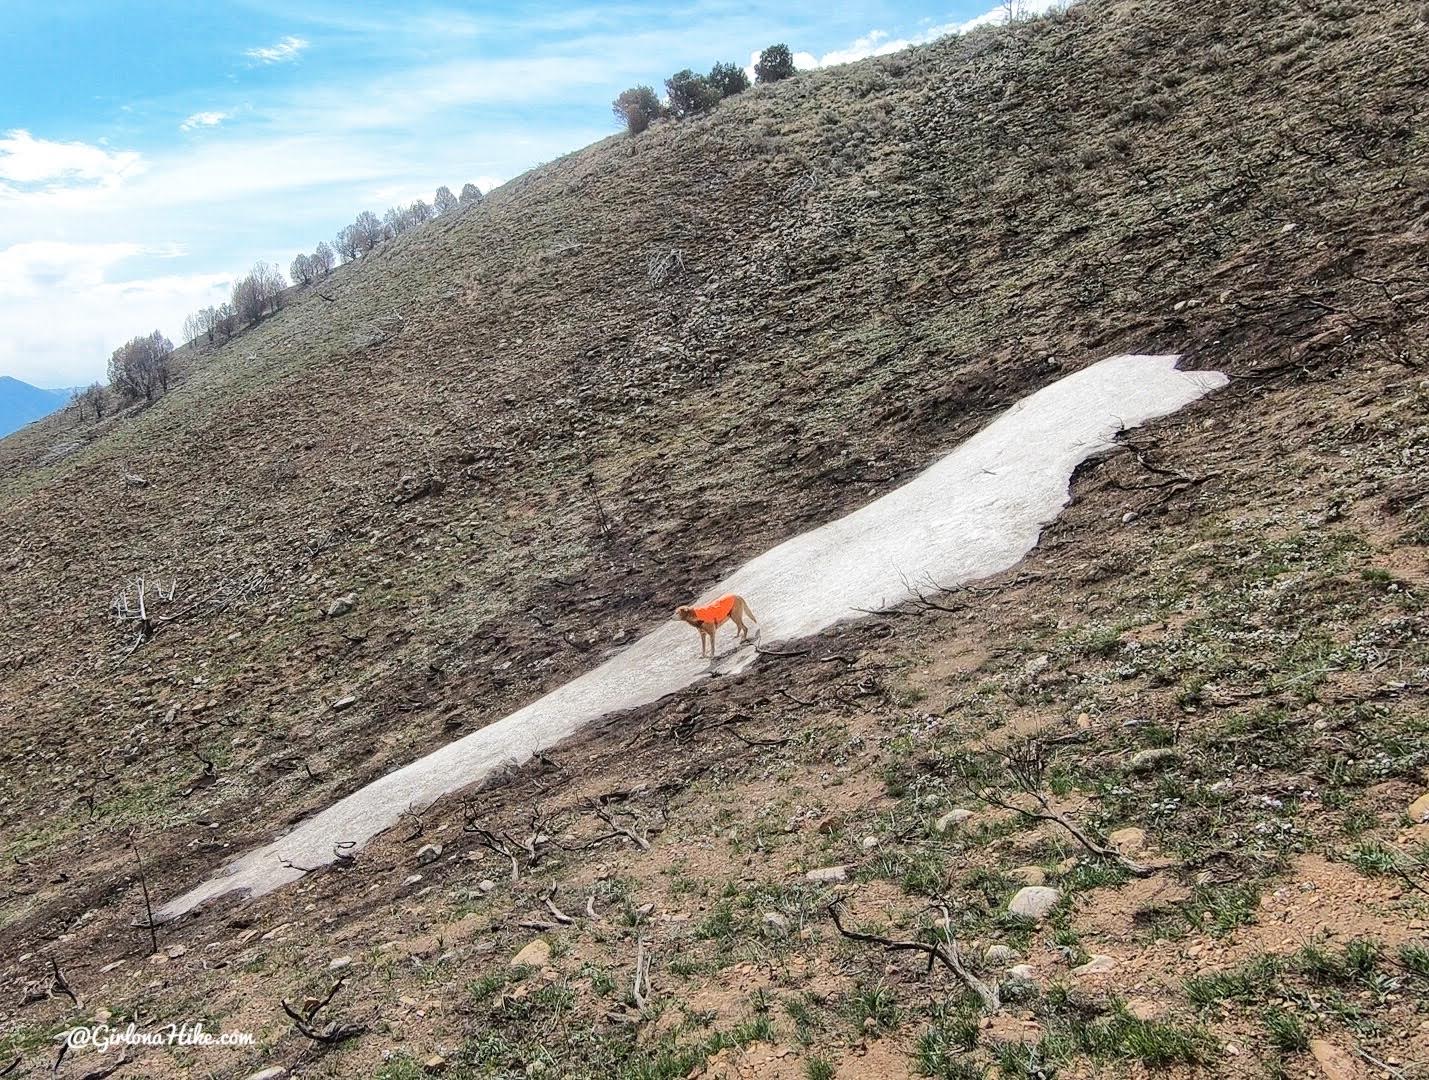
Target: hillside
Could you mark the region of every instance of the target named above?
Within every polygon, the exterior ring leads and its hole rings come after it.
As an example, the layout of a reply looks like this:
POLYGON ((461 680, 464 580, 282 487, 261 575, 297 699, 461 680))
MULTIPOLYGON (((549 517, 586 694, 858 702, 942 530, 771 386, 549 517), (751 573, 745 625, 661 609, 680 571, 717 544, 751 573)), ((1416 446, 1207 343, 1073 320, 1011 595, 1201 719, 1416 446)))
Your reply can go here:
POLYGON ((0 438, 33 421, 49 414, 61 407, 69 398, 69 391, 41 389, 9 376, 0 376, 0 438))
MULTIPOLYGON (((1429 837, 1405 813, 1426 788, 1425 619, 1429 173, 1422 113, 1424 12, 1389 0, 1314 3, 1090 0, 1064 14, 755 88, 700 118, 606 140, 511 181, 477 207, 403 236, 216 351, 190 354, 175 392, 95 426, 58 415, 0 441, 0 545, 8 581, 0 627, 1 829, 0 979, 25 991, 0 1000, 0 1070, 49 1075, 53 1033, 96 1015, 144 1026, 184 1021, 257 1034, 253 1048, 141 1048, 114 1076, 242 1076, 272 1066, 303 1076, 684 1075, 1079 1075, 1167 1068, 1224 1075, 1425 1075, 1429 837), (876 615, 591 728, 527 766, 411 817, 353 857, 246 905, 229 897, 161 929, 151 953, 131 833, 156 904, 336 799, 585 672, 746 559, 889 491, 1029 392, 1118 352, 1169 353, 1232 377, 1229 388, 1127 437, 1125 451, 1078 472, 1072 504, 1020 568, 917 609, 876 615), (977 974, 1005 982, 1005 1004, 988 1016, 943 965, 840 937, 827 906, 839 896, 844 925, 895 939, 935 939, 943 913, 977 974), (1145 877, 1008 808, 1019 770, 1061 815, 1140 858, 1145 877), (365 1030, 329 1049, 297 1033, 279 1001, 319 1000, 344 979, 319 1016, 365 1030), (148 642, 110 618, 112 600, 141 575, 160 623, 148 642), (1040 923, 1006 912, 1019 886, 1040 878, 1061 894, 1040 923), (651 963, 645 1008, 629 997, 640 953, 651 963), (807 870, 845 865, 846 883, 808 881, 807 870)), ((75 1050, 65 1075, 115 1062, 75 1050)))

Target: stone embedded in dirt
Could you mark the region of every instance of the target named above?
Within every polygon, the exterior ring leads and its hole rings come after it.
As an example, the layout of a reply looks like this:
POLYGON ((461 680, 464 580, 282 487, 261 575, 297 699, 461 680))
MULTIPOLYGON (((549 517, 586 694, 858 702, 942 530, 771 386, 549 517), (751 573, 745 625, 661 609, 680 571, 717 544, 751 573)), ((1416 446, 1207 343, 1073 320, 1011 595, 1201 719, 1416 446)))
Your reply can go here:
POLYGON ((536 968, 544 967, 549 963, 551 956, 551 945, 543 939, 538 938, 533 940, 520 950, 510 961, 510 966, 515 967, 524 966, 536 968))
POLYGON ((495 882, 489 879, 484 879, 477 884, 477 889, 484 894, 492 892, 496 887, 495 882))
POLYGON ((1309 1049, 1322 1075, 1328 1080, 1357 1080, 1364 1075, 1354 1060, 1348 1053, 1332 1043, 1322 1039, 1311 1039, 1309 1045, 1309 1049))
POLYGON ((1021 959, 1018 951, 1004 944, 993 944, 986 949, 983 956, 984 962, 990 966, 1001 967, 1006 967, 1021 959))
POLYGON ((443 847, 441 844, 428 843, 422 846, 418 851, 416 857, 419 865, 425 865, 434 862, 442 855, 443 847))
POLYGON ((1042 867, 1034 865, 1027 865, 1014 868, 1006 872, 1005 876, 1029 886, 1040 886, 1046 883, 1046 872, 1042 867))
POLYGON ((1040 886, 1028 886, 1019 890, 1009 902, 1008 909, 1011 913, 1034 919, 1043 919, 1057 904, 1061 898, 1061 892, 1054 887, 1040 886))
POLYGON ((1139 519, 1139 514, 1133 511, 1128 511, 1122 515, 1121 522, 1124 525, 1128 525, 1133 523, 1139 519))
POLYGON ((1181 755, 1177 750, 1167 747, 1161 747, 1141 750, 1132 757, 1128 765, 1132 772, 1146 772, 1172 764, 1181 760, 1181 755))
POLYGON ((355 609, 358 598, 356 592, 351 592, 332 601, 325 610, 326 617, 331 618, 341 617, 355 609))
POLYGON ((281 1080, 289 1075, 285 1067, 279 1066, 273 1066, 248 1075, 244 1080, 281 1080))
POLYGON ((790 925, 788 918, 782 914, 777 912, 767 912, 763 917, 763 922, 766 928, 775 933, 782 934, 787 933, 790 925))
POLYGON ((1046 654, 1042 654, 1028 661, 1024 666, 1024 676, 1031 678, 1035 677, 1047 668, 1050 663, 1050 657, 1046 654))
POLYGON ((334 701, 330 706, 333 712, 340 712, 354 705, 358 700, 356 696, 352 695, 348 695, 334 701))
POLYGON ((440 1054, 434 1054, 423 1062, 423 1070, 429 1073, 436 1074, 444 1072, 448 1064, 447 1060, 440 1054))
POLYGON ((1032 967, 1026 964, 1018 964, 1008 969, 1007 978, 1012 981, 1021 982, 1035 982, 1035 973, 1032 967))
POLYGON ((877 837, 869 836, 863 839, 861 843, 862 850, 866 851, 871 851, 879 845, 879 841, 877 837))
POLYGON ((423 880, 423 875, 417 873, 413 873, 403 880, 403 887, 417 884, 423 880))
POLYGON ((847 880, 847 866, 840 865, 809 870, 804 877, 810 882, 823 883, 843 882, 847 880))
POLYGON ((187 946, 180 944, 176 944, 169 947, 166 951, 168 958, 172 960, 177 959, 184 955, 187 951, 187 946))
POLYGON ((958 808, 949 811, 938 818, 934 825, 935 832, 941 834, 946 832, 954 826, 960 825, 973 817, 973 812, 963 808, 958 808))
POLYGON ((100 1008, 95 1011, 92 1018, 94 1023, 102 1025, 107 1024, 113 1014, 108 1008, 100 1008))
POLYGON ((342 956, 334 959, 329 963, 328 968, 332 971, 340 971, 350 966, 353 959, 349 956, 342 956))
POLYGON ((1409 806, 1407 813, 1409 820, 1417 824, 1424 823, 1429 823, 1429 792, 1425 792, 1409 806))
POLYGON ((1108 834, 1108 841, 1123 854, 1133 854, 1145 848, 1147 839, 1145 831, 1137 827, 1127 827, 1108 834))
POLYGON ((1093 955, 1088 962, 1072 969, 1071 974, 1078 976, 1101 974, 1114 970, 1117 966, 1116 960, 1110 956, 1102 955, 1093 955))

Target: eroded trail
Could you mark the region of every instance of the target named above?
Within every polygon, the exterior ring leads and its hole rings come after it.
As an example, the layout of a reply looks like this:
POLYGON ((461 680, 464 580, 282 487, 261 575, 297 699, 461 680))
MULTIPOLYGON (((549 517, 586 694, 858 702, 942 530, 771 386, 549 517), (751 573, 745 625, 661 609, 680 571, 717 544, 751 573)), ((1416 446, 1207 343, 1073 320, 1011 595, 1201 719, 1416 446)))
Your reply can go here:
MULTIPOLYGON (((762 644, 808 636, 861 611, 900 602, 919 582, 952 585, 999 573, 1021 560, 1068 500, 1070 479, 1078 463, 1112 447, 1118 432, 1175 411, 1228 382, 1220 372, 1179 372, 1175 356, 1121 355, 1104 360, 1025 398, 913 480, 861 509, 774 547, 710 589, 701 601, 734 591, 746 596, 758 617, 762 644)), ((755 651, 747 648, 721 659, 717 671, 697 655, 696 635, 688 626, 671 622, 654 630, 600 666, 498 721, 375 781, 223 868, 215 877, 160 907, 155 916, 169 920, 212 898, 238 889, 259 896, 335 859, 336 850, 351 851, 396 822, 403 812, 475 783, 506 763, 520 763, 606 714, 649 703, 710 674, 733 674, 753 662, 755 651)))

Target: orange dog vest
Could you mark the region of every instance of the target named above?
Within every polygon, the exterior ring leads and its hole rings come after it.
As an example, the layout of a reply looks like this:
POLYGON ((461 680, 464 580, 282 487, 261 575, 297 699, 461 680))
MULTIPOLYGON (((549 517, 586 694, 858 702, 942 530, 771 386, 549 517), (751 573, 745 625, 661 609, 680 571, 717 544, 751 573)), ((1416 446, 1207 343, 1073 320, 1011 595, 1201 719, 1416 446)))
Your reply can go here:
POLYGON ((692 613, 697 620, 704 622, 719 623, 729 616, 735 605, 736 597, 732 594, 722 597, 705 606, 692 609, 692 613))

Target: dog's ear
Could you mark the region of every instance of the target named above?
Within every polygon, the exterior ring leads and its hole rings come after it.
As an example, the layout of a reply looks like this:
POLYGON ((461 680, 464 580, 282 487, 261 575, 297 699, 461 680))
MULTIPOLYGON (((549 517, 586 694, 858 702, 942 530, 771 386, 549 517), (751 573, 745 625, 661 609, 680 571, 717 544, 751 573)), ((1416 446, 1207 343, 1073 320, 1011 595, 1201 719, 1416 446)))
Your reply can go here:
POLYGON ((682 619, 686 618, 691 613, 692 609, 687 606, 680 606, 675 609, 674 617, 682 619))

